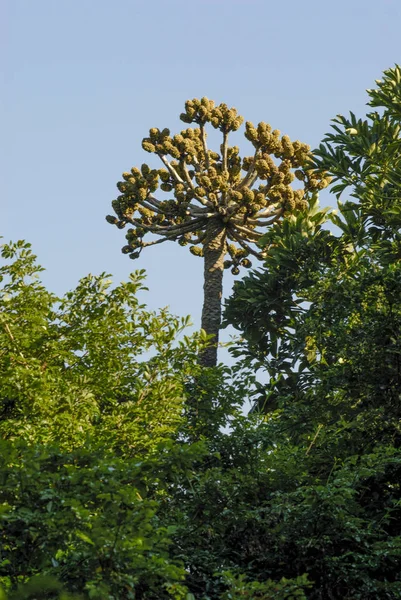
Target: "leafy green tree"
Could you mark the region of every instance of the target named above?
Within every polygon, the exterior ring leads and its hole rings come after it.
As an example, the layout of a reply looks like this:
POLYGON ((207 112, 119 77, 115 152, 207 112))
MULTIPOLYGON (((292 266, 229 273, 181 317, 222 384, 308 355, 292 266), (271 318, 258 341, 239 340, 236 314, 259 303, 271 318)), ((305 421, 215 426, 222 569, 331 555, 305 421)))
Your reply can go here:
POLYGON ((274 225, 261 241, 268 250, 264 271, 254 272, 235 286, 234 295, 227 304, 226 319, 242 331, 245 344, 236 351, 255 367, 267 371, 269 383, 260 385, 256 407, 265 420, 273 444, 268 460, 275 478, 280 473, 281 481, 266 488, 277 497, 272 503, 260 502, 258 516, 263 506, 266 539, 257 538, 265 553, 265 539, 284 562, 257 562, 256 554, 251 561, 259 575, 264 564, 278 576, 293 577, 296 571, 308 574, 314 585, 307 598, 399 598, 401 594, 401 488, 401 409, 401 268, 400 255, 401 142, 400 135, 401 69, 397 66, 386 71, 376 90, 369 90, 370 104, 380 110, 368 114, 366 119, 336 117, 333 129, 316 152, 314 169, 327 171, 335 178, 334 193, 352 197, 330 214, 313 205, 286 220, 282 227, 274 225), (326 226, 330 218, 340 232, 334 236, 326 226))
POLYGON ((176 339, 188 323, 188 319, 178 320, 166 312, 150 313, 138 302, 137 293, 143 286, 143 272, 133 274, 128 282, 112 288, 110 279, 104 275, 82 279, 76 289, 60 299, 46 290, 38 279, 41 270, 27 243, 3 245, 2 256, 0 302, 0 583, 14 598, 35 597, 40 586, 46 588, 49 597, 59 597, 60 588, 92 598, 181 598, 185 596, 183 562, 170 558, 169 549, 173 528, 160 521, 159 508, 166 494, 166 482, 173 480, 175 471, 189 469, 204 451, 203 446, 179 441, 184 416, 186 385, 201 371, 196 359, 202 342, 200 335, 176 339))
POLYGON ((169 129, 152 128, 141 144, 144 150, 157 156, 163 163, 163 169, 153 169, 146 164, 123 174, 123 180, 117 184, 120 194, 111 204, 117 216, 107 216, 107 221, 121 229, 131 224, 126 236, 128 244, 121 251, 136 259, 143 248, 170 240, 183 245, 191 244, 190 251, 195 255, 204 257, 204 300, 201 326, 211 337, 212 344, 202 353, 201 362, 207 366, 214 366, 217 360, 217 344, 221 318, 223 269, 230 268, 233 274, 238 274, 240 266, 251 267, 250 255, 262 260, 264 253, 257 245, 264 229, 295 209, 305 207, 313 194, 327 185, 325 175, 313 174, 304 167, 310 155, 309 146, 298 141, 293 142, 286 136, 262 122, 256 127, 250 122, 246 123, 245 136, 253 145, 253 155, 240 158, 238 146, 228 146, 229 134, 238 130, 244 120, 234 108, 203 98, 187 101, 180 117, 183 122, 195 125, 171 137, 169 129), (222 133, 222 142, 219 153, 208 149, 206 128, 208 124, 222 133), (174 196, 167 199, 157 199, 154 194, 160 183, 161 191, 174 196), (291 185, 296 176, 301 183, 299 189, 294 189, 291 185), (145 234, 155 234, 158 238, 144 241, 145 234))
MULTIPOLYGON (((376 106, 382 90, 391 87, 393 95, 385 96, 381 113, 369 113, 367 120, 339 117, 334 120, 334 130, 316 152, 315 169, 328 170, 336 182, 332 189, 339 197, 349 187, 353 201, 339 202, 340 217, 335 210, 329 216, 315 204, 287 220, 282 229, 274 226, 262 241, 269 250, 264 273, 251 273, 250 278, 236 284, 235 297, 228 303, 227 317, 243 330, 247 341, 245 352, 266 365, 272 378, 279 385, 304 378, 306 382, 313 381, 317 367, 327 368, 335 362, 335 357, 347 339, 357 348, 362 364, 371 364, 375 360, 379 370, 381 361, 369 351, 373 340, 377 340, 377 350, 388 354, 392 349, 391 341, 387 347, 381 334, 385 321, 395 321, 395 333, 397 329, 398 274, 401 244, 400 231, 401 216, 400 203, 401 172, 400 161, 401 148, 399 119, 395 108, 401 95, 399 81, 401 70, 397 67, 386 72, 378 90, 369 91, 372 103, 376 106), (341 235, 336 237, 324 226, 329 219, 339 228, 341 235), (329 332, 329 325, 339 328, 335 335, 329 332), (366 340, 366 349, 361 355, 362 340, 366 340), (320 330, 325 337, 317 338, 320 330), (312 305, 303 304, 304 299, 312 305)), ((396 343, 392 368, 396 374, 398 347, 396 343)), ((372 366, 360 384, 367 383, 372 366)))
MULTIPOLYGON (((328 135, 315 153, 314 165, 318 171, 329 170, 335 183, 332 190, 339 198, 347 191, 355 201, 348 202, 342 212, 347 212, 351 237, 350 242, 355 242, 356 247, 363 248, 371 247, 376 253, 380 253, 380 260, 388 263, 397 262, 401 257, 401 242, 400 223, 401 215, 400 198, 401 176, 401 112, 400 108, 401 94, 401 69, 398 65, 384 72, 383 80, 377 80, 377 88, 369 91, 369 107, 380 109, 368 113, 366 119, 357 119, 352 112, 349 118, 339 115, 333 122, 333 132, 328 135)), ((339 219, 334 218, 334 223, 344 230, 339 219)))

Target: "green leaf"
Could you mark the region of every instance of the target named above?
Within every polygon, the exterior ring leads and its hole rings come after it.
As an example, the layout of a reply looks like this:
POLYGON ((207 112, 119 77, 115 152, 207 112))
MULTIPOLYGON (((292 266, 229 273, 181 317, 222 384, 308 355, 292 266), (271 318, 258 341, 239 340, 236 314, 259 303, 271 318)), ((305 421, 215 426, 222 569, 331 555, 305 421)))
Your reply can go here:
POLYGON ((75 531, 75 535, 81 539, 85 542, 89 544, 94 546, 95 545, 94 543, 88 535, 81 531, 75 531))

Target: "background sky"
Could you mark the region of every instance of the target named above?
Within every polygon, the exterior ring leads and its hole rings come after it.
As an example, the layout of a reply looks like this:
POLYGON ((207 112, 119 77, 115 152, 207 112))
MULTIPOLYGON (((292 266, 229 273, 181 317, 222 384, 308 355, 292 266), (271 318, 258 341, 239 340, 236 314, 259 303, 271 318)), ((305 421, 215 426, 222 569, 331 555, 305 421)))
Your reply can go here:
MULTIPOLYGON (((401 0, 288 0, 281 2, 265 0, 23 0, 0 0, 2 28, 2 125, 1 233, 6 240, 28 239, 46 270, 43 279, 50 289, 60 295, 74 287, 80 277, 105 271, 114 275, 115 281, 125 280, 131 271, 144 267, 148 273, 146 302, 152 309, 169 305, 174 315, 192 314, 195 325, 199 327, 202 298, 202 260, 191 255, 188 250, 171 242, 145 250, 136 262, 119 252, 125 241, 124 232, 105 223, 105 215, 112 212, 110 204, 117 194, 115 185, 123 172, 150 159, 140 146, 150 127, 168 127, 173 131, 185 128, 178 118, 186 99, 204 96, 236 107, 247 121, 266 121, 292 138, 316 146, 330 127, 330 119, 351 110, 361 117, 366 113, 366 88, 373 87, 383 70, 401 62, 401 0)), ((225 296, 229 295, 233 278, 226 272, 225 296)), ((334 205, 334 199, 325 193, 321 203, 334 205)))

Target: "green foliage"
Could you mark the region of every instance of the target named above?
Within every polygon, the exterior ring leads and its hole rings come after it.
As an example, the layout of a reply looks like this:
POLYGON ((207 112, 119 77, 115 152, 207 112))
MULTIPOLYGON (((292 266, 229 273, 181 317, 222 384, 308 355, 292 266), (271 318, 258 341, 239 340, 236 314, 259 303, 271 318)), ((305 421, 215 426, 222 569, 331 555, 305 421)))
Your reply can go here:
POLYGON ((267 459, 271 473, 266 488, 271 497, 256 504, 268 523, 257 541, 263 561, 254 556, 248 560, 260 578, 262 570, 287 577, 307 573, 314 586, 306 593, 308 598, 359 598, 364 600, 401 597, 401 488, 401 367, 401 284, 400 239, 401 222, 400 117, 400 68, 387 70, 377 91, 369 91, 372 106, 380 107, 382 111, 368 114, 367 120, 339 117, 334 122, 333 131, 316 152, 314 169, 328 172, 334 179, 333 191, 338 195, 349 192, 352 199, 338 204, 338 212, 319 211, 317 204, 287 220, 284 227, 273 226, 262 241, 269 248, 264 268, 235 284, 234 295, 227 303, 226 321, 235 325, 243 333, 243 342, 233 351, 249 365, 268 374, 268 383, 258 383, 254 410, 259 412, 272 441, 267 459), (326 227, 330 219, 338 227, 336 236, 326 227), (275 558, 268 555, 273 547, 275 558))
MULTIPOLYGON (((319 148, 315 152, 314 166, 316 172, 329 171, 337 184, 331 189, 339 197, 346 189, 357 202, 347 202, 342 211, 350 236, 350 241, 355 240, 359 246, 369 246, 389 263, 401 259, 401 240, 400 225, 401 213, 400 198, 401 176, 401 127, 400 92, 401 66, 397 66, 384 72, 383 81, 378 81, 378 89, 368 91, 370 99, 368 104, 381 110, 368 113, 366 120, 358 119, 350 112, 350 119, 340 115, 333 120, 332 133, 328 134, 319 148), (350 219, 359 224, 359 237, 354 229, 350 219)), ((335 225, 340 225, 340 221, 334 218, 335 225)))
POLYGON ((243 598, 248 598, 264 600, 306 600, 304 589, 312 586, 305 576, 298 577, 294 580, 289 580, 282 578, 278 583, 271 580, 260 582, 254 581, 248 582, 244 576, 234 576, 229 573, 224 573, 225 582, 231 587, 222 596, 222 600, 240 600, 243 598))
MULTIPOLYGON (((324 380, 330 397, 342 398, 336 385, 344 372, 348 381, 352 373, 352 388, 347 390, 355 398, 373 394, 398 385, 399 331, 400 264, 398 256, 401 216, 397 216, 401 185, 399 156, 400 152, 399 126, 391 116, 391 107, 384 106, 383 116, 376 116, 377 121, 391 121, 392 142, 382 142, 382 152, 375 155, 374 164, 364 157, 363 163, 376 177, 347 175, 350 166, 343 167, 336 153, 353 156, 359 165, 358 147, 354 146, 356 138, 362 138, 358 143, 363 145, 364 134, 346 135, 333 126, 337 134, 327 135, 326 149, 321 145, 316 162, 316 169, 328 169, 341 181, 342 191, 352 184, 351 194, 360 202, 339 203, 339 215, 334 211, 329 215, 313 206, 287 221, 282 228, 275 226, 262 240, 269 248, 265 271, 254 273, 242 282, 236 284, 234 300, 228 301, 226 317, 243 331, 246 342, 244 350, 257 365, 267 367, 271 380, 269 396, 273 402, 275 389, 282 400, 284 391, 293 395, 311 388, 324 380), (393 182, 392 208, 382 209, 382 188, 390 178, 393 182), (340 230, 341 236, 335 236, 323 227, 329 217, 340 230)), ((368 137, 378 124, 374 121, 367 132, 368 137)))
POLYGON ((2 500, 3 580, 6 584, 23 582, 28 574, 56 575, 72 591, 86 592, 89 598, 134 597, 143 586, 146 590, 163 588, 166 583, 182 581, 184 573, 181 566, 168 559, 171 532, 160 524, 156 516, 157 502, 149 490, 158 485, 157 476, 149 473, 150 466, 137 461, 117 458, 89 445, 69 453, 53 447, 28 446, 22 443, 12 446, 4 444, 2 448, 2 500))
POLYGON ((219 599, 230 588, 222 575, 228 570, 237 575, 242 573, 247 583, 258 582, 263 587, 270 579, 277 583, 284 577, 293 585, 301 575, 307 575, 313 586, 305 589, 306 598, 355 598, 372 600, 378 598, 397 598, 400 591, 399 569, 400 559, 400 506, 401 450, 392 446, 376 444, 374 450, 361 455, 346 451, 348 438, 341 435, 341 424, 316 430, 306 433, 297 445, 290 441, 297 424, 293 418, 294 431, 286 429, 289 419, 280 421, 280 413, 275 413, 265 422, 243 417, 235 420, 231 434, 222 434, 210 442, 210 453, 174 494, 169 510, 177 525, 172 552, 187 564, 187 584, 195 597, 219 599))
POLYGON ((186 394, 185 387, 198 372, 197 356, 201 343, 200 336, 177 338, 189 321, 174 319, 165 309, 157 314, 147 312, 136 299, 144 278, 142 271, 132 275, 129 282, 112 288, 106 275, 83 278, 76 289, 61 299, 46 291, 37 278, 40 271, 28 243, 3 245, 2 256, 8 262, 0 268, 3 285, 0 294, 0 384, 1 416, 0 490, 1 522, 0 582, 15 598, 30 597, 42 583, 53 598, 59 588, 46 583, 56 579, 65 590, 92 598, 182 598, 186 589, 181 584, 185 574, 181 562, 170 559, 168 550, 173 529, 159 520, 158 509, 166 493, 166 481, 177 468, 186 471, 203 452, 202 447, 177 441, 182 424, 186 394))
POLYGON ((189 323, 189 319, 176 319, 165 310, 150 314, 139 303, 136 295, 143 287, 144 272, 133 273, 128 282, 111 289, 111 281, 107 275, 89 276, 81 280, 76 289, 60 300, 45 290, 36 278, 39 271, 28 245, 19 247, 5 246, 2 253, 5 258, 16 258, 12 264, 2 267, 1 274, 5 282, 1 295, 1 344, 3 367, 1 373, 1 396, 3 409, 0 430, 4 437, 13 437, 17 432, 27 440, 48 443, 55 440, 69 449, 82 444, 88 435, 102 436, 106 446, 123 456, 143 454, 176 431, 180 422, 187 376, 196 372, 196 358, 200 343, 200 336, 185 337, 176 345, 175 340, 189 323), (165 407, 163 421, 159 417, 162 403, 165 407))
MULTIPOLYGON (((252 357, 257 351, 261 358, 278 346, 279 341, 293 325, 302 311, 302 296, 294 296, 293 290, 297 280, 301 277, 305 279, 319 277, 317 270, 322 267, 316 259, 320 255, 324 260, 329 253, 329 246, 331 234, 322 227, 327 220, 326 211, 319 211, 317 198, 313 197, 309 209, 287 218, 282 224, 275 224, 268 233, 264 235, 261 241, 268 252, 269 277, 262 271, 252 271, 247 278, 235 283, 235 302, 227 302, 226 319, 233 322, 243 331, 248 342, 252 347, 252 357)), ((241 355, 247 349, 234 350, 234 355, 241 355)))

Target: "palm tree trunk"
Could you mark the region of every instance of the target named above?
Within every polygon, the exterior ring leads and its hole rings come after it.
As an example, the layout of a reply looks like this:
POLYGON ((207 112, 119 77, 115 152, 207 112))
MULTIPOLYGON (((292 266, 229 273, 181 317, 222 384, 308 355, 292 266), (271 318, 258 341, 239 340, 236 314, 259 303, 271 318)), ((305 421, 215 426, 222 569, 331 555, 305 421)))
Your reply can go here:
POLYGON ((207 225, 206 234, 206 238, 203 246, 204 260, 204 301, 203 305, 201 326, 207 334, 213 335, 211 344, 200 356, 199 361, 201 365, 209 367, 217 365, 217 347, 219 336, 219 331, 221 322, 224 261, 226 250, 226 233, 225 228, 218 219, 211 219, 207 225))

